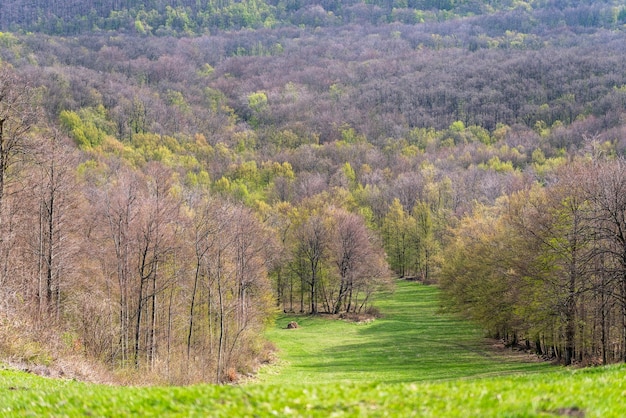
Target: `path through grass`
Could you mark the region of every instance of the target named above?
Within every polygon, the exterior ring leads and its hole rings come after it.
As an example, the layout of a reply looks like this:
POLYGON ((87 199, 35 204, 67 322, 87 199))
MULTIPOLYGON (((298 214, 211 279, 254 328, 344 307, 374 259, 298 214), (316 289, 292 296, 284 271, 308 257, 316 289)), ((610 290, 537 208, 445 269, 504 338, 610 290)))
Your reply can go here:
POLYGON ((480 330, 470 323, 440 312, 438 300, 439 291, 436 287, 398 280, 395 292, 383 295, 376 303, 384 317, 368 324, 359 324, 320 317, 302 316, 280 316, 275 327, 268 331, 267 335, 279 348, 280 365, 263 370, 259 379, 263 383, 321 383, 338 381, 395 383, 483 376, 514 372, 530 372, 546 370, 551 366, 544 363, 524 362, 519 357, 513 358, 497 353, 487 346, 480 330), (286 330, 286 324, 295 320, 301 327, 295 330, 286 330))

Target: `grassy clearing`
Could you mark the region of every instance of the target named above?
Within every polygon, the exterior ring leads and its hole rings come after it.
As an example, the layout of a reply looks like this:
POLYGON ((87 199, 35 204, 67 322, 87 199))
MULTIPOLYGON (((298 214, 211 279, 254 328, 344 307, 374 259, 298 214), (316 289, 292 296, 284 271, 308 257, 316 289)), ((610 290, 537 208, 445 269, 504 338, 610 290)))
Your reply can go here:
POLYGON ((551 367, 545 363, 521 361, 527 357, 509 356, 496 352, 486 344, 481 331, 471 324, 439 311, 437 288, 399 280, 395 293, 385 294, 377 303, 384 317, 368 324, 364 324, 307 316, 280 316, 276 325, 267 335, 279 348, 281 361, 278 367, 271 367, 262 371, 260 378, 262 382, 276 384, 305 383, 322 383, 339 381, 396 383, 474 377, 514 372, 530 372, 547 370, 551 367), (296 320, 301 327, 294 330, 285 330, 287 323, 296 320))
POLYGON ((269 335, 282 348, 283 364, 264 371, 259 381, 244 386, 223 386, 201 385, 189 387, 114 387, 88 384, 67 380, 48 379, 12 370, 0 370, 0 417, 49 416, 88 416, 111 417, 143 416, 204 417, 291 417, 412 417, 531 417, 535 416, 620 417, 626 409, 626 365, 576 370, 551 367, 542 363, 524 363, 517 359, 500 357, 482 343, 480 332, 468 324, 437 312, 437 289, 401 282, 396 292, 380 302, 386 318, 364 325, 307 317, 297 318, 303 327, 292 332, 282 329, 292 317, 283 317, 269 335))

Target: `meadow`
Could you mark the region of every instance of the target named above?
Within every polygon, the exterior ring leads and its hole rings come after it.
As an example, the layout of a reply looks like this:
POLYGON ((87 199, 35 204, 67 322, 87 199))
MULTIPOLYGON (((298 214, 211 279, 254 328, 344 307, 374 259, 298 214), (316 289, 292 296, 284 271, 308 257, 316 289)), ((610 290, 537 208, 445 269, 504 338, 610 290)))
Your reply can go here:
POLYGON ((381 294, 375 303, 382 313, 382 317, 369 323, 358 323, 319 316, 296 316, 284 315, 278 318, 275 325, 266 335, 278 346, 280 361, 277 366, 264 370, 259 377, 263 383, 286 384, 293 382, 318 384, 338 381, 398 383, 486 376, 515 372, 533 372, 547 370, 550 366, 544 362, 539 362, 531 356, 520 355, 509 350, 503 351, 494 350, 491 346, 492 341, 485 339, 482 331, 474 325, 442 311, 438 301, 439 290, 433 286, 427 286, 412 282, 398 281, 394 291, 381 294), (287 330, 287 324, 295 320, 299 325, 299 329, 287 330))
POLYGON ((383 295, 378 302, 383 317, 364 324, 318 317, 281 316, 266 334, 278 347, 278 362, 262 370, 254 382, 233 386, 198 385, 189 387, 116 387, 90 384, 68 380, 48 379, 12 370, 0 370, 0 416, 201 416, 222 417, 245 416, 304 416, 308 417, 415 416, 435 417, 480 416, 516 417, 535 416, 618 417, 626 410, 626 369, 623 365, 582 369, 556 367, 545 362, 531 361, 532 357, 495 349, 486 343, 479 328, 439 311, 436 288, 400 281, 395 292, 383 295), (287 331, 286 323, 297 320, 300 328, 287 331))

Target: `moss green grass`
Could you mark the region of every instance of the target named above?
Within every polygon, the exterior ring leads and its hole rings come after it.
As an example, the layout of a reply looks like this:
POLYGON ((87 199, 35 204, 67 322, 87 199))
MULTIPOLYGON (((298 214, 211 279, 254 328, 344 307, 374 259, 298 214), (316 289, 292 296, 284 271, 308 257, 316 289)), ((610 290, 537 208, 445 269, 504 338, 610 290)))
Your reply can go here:
POLYGON ((387 294, 379 304, 386 316, 372 323, 359 325, 347 322, 308 317, 297 318, 302 327, 294 331, 282 329, 292 317, 282 317, 268 334, 281 348, 282 364, 263 370, 259 381, 241 386, 200 385, 189 387, 111 387, 64 380, 53 380, 11 370, 0 370, 0 417, 78 417, 87 416, 110 417, 272 417, 535 417, 563 416, 588 417, 621 417, 626 409, 626 369, 624 365, 584 369, 564 369, 540 363, 525 363, 515 359, 502 358, 483 344, 480 331, 469 324, 438 312, 436 288, 400 282, 396 294, 387 294))
POLYGON ((558 416, 621 417, 626 409, 626 369, 623 365, 592 369, 564 370, 519 376, 506 376, 477 379, 395 384, 361 382, 294 385, 268 385, 256 384, 239 387, 202 385, 190 387, 119 388, 85 384, 69 381, 50 380, 13 371, 0 371, 0 417, 47 416, 52 417, 71 416, 126 417, 130 416, 221 417, 331 417, 361 417, 366 416, 389 417, 509 417, 558 416))
POLYGON ((281 361, 278 367, 271 367, 261 372, 261 382, 278 384, 301 383, 324 383, 336 381, 396 383, 484 376, 515 372, 531 372, 549 369, 548 363, 523 361, 521 356, 502 356, 487 345, 482 331, 470 323, 440 311, 438 288, 405 281, 398 281, 394 292, 383 294, 376 303, 384 317, 367 324, 356 323, 309 316, 281 316, 267 335, 278 347, 281 361), (291 321, 296 321, 301 327, 289 331, 285 326, 291 321))

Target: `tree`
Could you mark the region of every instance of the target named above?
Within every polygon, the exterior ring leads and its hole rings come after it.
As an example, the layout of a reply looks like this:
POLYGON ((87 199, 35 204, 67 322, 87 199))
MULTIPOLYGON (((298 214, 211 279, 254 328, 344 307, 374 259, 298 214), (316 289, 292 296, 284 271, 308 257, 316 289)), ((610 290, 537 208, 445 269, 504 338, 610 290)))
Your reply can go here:
POLYGON ((289 272, 287 267, 290 260, 290 255, 288 245, 288 240, 293 224, 292 215, 293 209, 289 203, 281 201, 275 204, 266 223, 273 229, 278 241, 278 249, 272 271, 272 275, 275 280, 275 293, 277 306, 283 305, 283 310, 293 312, 294 280, 294 275, 289 272))
POLYGON ((347 312, 360 310, 367 301, 372 292, 377 288, 382 279, 387 278, 389 274, 381 247, 373 235, 367 228, 362 217, 339 208, 333 208, 331 212, 332 223, 330 241, 330 250, 339 278, 339 284, 332 312, 336 314, 343 310, 347 312), (357 305, 358 295, 361 291, 366 293, 361 305, 357 305))
POLYGON ((524 237, 527 243, 526 257, 536 262, 535 274, 525 273, 532 280, 537 280, 541 291, 551 295, 550 306, 544 308, 555 312, 557 318, 563 318, 554 325, 562 324, 563 342, 563 356, 558 352, 558 357, 563 359, 565 365, 571 365, 577 350, 583 349, 576 346, 577 321, 579 317, 580 302, 584 293, 590 290, 592 259, 594 255, 590 212, 591 208, 579 186, 587 174, 581 165, 575 163, 560 170, 557 182, 547 188, 536 188, 528 193, 520 193, 516 198, 516 204, 521 204, 521 210, 511 210, 509 220, 520 235, 524 237))
POLYGON ((135 366, 139 366, 139 361, 142 321, 144 311, 150 315, 147 322, 146 339, 146 359, 150 370, 154 367, 157 339, 155 335, 157 331, 157 297, 163 290, 167 283, 160 284, 162 266, 168 262, 168 258, 174 250, 179 204, 170 192, 172 185, 172 173, 167 169, 158 163, 152 161, 146 168, 146 189, 140 194, 138 220, 135 240, 134 257, 136 262, 138 287, 136 295, 134 347, 133 355, 135 366))
POLYGON ((13 234, 11 221, 6 211, 6 195, 13 181, 17 178, 16 174, 19 169, 18 163, 22 161, 22 157, 29 154, 29 133, 37 120, 38 114, 36 106, 37 91, 9 65, 0 62, 0 250, 2 266, 0 270, 0 286, 8 279, 7 274, 9 269, 11 246, 10 238, 13 234))
POLYGON ((296 258, 302 261, 306 265, 306 269, 301 272, 303 280, 309 285, 310 312, 314 314, 318 312, 317 298, 318 298, 317 292, 320 285, 322 264, 326 260, 329 242, 329 232, 328 227, 322 215, 317 213, 313 213, 301 224, 296 228, 295 235, 297 244, 296 254, 296 258))
POLYGON ((32 252, 36 255, 37 277, 37 298, 40 314, 47 313, 59 320, 61 313, 61 293, 63 289, 62 280, 67 277, 76 266, 72 264, 72 256, 77 252, 76 233, 77 224, 78 186, 74 173, 77 160, 77 155, 68 143, 68 139, 60 134, 57 130, 53 129, 40 136, 33 151, 34 166, 33 191, 35 198, 38 202, 37 221, 31 225, 37 225, 36 232, 32 230, 32 252))
POLYGON ((98 241, 100 250, 99 255, 101 259, 100 263, 104 277, 115 276, 118 314, 117 319, 118 329, 117 334, 118 346, 114 351, 114 357, 118 358, 123 367, 132 359, 131 343, 134 348, 131 332, 131 324, 133 312, 133 296, 135 291, 135 284, 133 278, 133 253, 138 246, 136 232, 136 227, 140 214, 140 180, 137 174, 122 166, 120 166, 114 176, 113 172, 103 173, 101 178, 95 175, 90 186, 89 195, 91 206, 98 209, 91 221, 92 225, 88 230, 91 239, 98 241))
POLYGON ((434 234, 434 223, 429 205, 424 202, 417 202, 412 211, 412 216, 415 221, 414 223, 415 229, 410 233, 413 249, 413 269, 416 275, 426 282, 430 281, 432 277, 433 261, 436 255, 438 246, 434 234))
POLYGON ((3 199, 9 179, 10 171, 20 156, 26 153, 28 134, 37 120, 38 114, 36 103, 37 92, 27 81, 22 78, 8 64, 0 64, 0 215, 2 211, 3 199))
POLYGON ((510 331, 514 333, 518 323, 518 318, 516 314, 516 305, 518 293, 513 286, 515 278, 511 276, 512 265, 515 260, 511 256, 517 253, 516 237, 502 220, 502 207, 477 206, 472 214, 464 217, 454 229, 444 253, 445 262, 442 267, 439 283, 445 296, 444 302, 453 310, 480 323, 493 337, 506 338, 510 331))
POLYGON ((621 326, 622 342, 621 346, 622 360, 626 362, 626 162, 620 158, 613 161, 598 161, 589 168, 596 174, 592 177, 592 181, 583 183, 594 208, 595 235, 599 246, 599 255, 602 259, 603 275, 607 275, 610 279, 616 283, 616 291, 612 295, 617 301, 620 307, 622 320, 621 326))
POLYGON ((399 199, 395 198, 389 207, 388 212, 383 220, 382 229, 382 233, 384 245, 387 252, 389 263, 392 269, 402 277, 410 274, 410 261, 412 257, 412 250, 410 240, 410 232, 416 230, 415 221, 404 209, 399 199))

